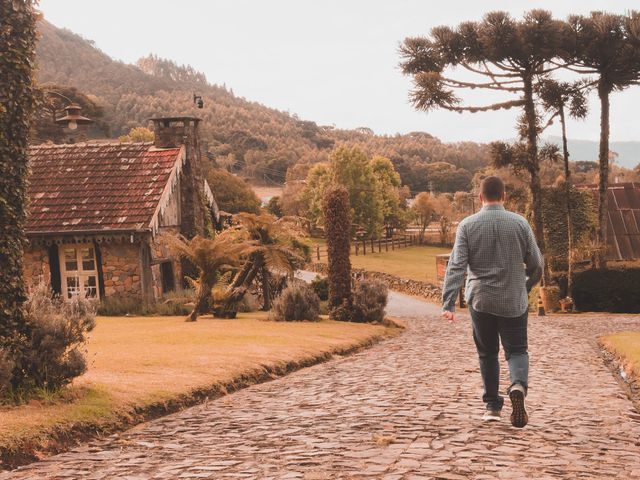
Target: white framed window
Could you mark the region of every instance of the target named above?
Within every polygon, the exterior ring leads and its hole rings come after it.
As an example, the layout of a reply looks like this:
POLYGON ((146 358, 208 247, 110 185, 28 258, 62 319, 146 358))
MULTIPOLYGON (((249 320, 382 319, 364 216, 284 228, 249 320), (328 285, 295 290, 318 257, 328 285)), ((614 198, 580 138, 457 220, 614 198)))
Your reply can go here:
POLYGON ((87 298, 99 298, 98 278, 97 265, 94 246, 91 244, 76 244, 72 245, 61 245, 59 250, 60 256, 61 288, 64 298, 69 299, 83 291, 87 298))

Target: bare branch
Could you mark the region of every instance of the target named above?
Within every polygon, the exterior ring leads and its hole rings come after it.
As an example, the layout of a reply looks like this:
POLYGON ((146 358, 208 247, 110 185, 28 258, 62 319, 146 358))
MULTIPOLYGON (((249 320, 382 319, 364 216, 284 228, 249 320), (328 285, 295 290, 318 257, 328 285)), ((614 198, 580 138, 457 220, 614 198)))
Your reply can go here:
POLYGON ((462 112, 466 111, 474 113, 477 112, 495 111, 503 109, 507 110, 512 108, 524 106, 525 102, 524 99, 514 100, 505 102, 501 102, 489 105, 481 106, 457 106, 453 105, 443 106, 443 108, 451 111, 462 112))

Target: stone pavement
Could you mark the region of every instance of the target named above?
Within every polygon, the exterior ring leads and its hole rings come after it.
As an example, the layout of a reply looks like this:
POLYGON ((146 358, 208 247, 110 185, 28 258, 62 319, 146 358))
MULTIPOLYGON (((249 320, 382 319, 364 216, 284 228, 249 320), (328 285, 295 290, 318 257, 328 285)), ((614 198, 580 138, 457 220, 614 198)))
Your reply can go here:
POLYGON ((507 407, 502 423, 482 424, 481 385, 468 317, 462 316, 454 326, 441 321, 433 312, 438 308, 394 293, 390 307, 392 312, 410 316, 405 334, 348 358, 340 358, 175 414, 13 472, 0 474, 0 480, 29 479, 334 479, 496 479, 581 478, 620 479, 640 478, 640 417, 599 356, 595 340, 597 334, 615 330, 640 328, 640 316, 531 318, 531 388, 528 400, 531 422, 523 431, 510 427, 507 407))

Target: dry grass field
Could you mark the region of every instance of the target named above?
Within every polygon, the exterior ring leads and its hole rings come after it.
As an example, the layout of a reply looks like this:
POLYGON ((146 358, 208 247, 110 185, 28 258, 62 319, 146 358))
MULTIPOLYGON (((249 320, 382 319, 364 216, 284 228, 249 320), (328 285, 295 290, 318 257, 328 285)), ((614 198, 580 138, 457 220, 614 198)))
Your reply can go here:
POLYGON ((327 321, 313 322, 269 322, 266 313, 241 314, 237 320, 219 320, 206 316, 193 323, 185 323, 182 317, 100 317, 88 344, 89 370, 61 395, 17 407, 0 407, 0 449, 11 449, 27 442, 36 443, 54 430, 62 430, 71 425, 101 425, 120 422, 132 412, 159 403, 178 400, 196 390, 226 384, 243 375, 252 376, 266 368, 282 366, 290 362, 304 362, 328 353, 348 349, 389 333, 385 326, 327 321))
POLYGON ((640 378, 640 332, 621 332, 608 335, 601 338, 600 341, 604 347, 621 360, 622 365, 624 366, 625 370, 633 375, 637 378, 640 378))

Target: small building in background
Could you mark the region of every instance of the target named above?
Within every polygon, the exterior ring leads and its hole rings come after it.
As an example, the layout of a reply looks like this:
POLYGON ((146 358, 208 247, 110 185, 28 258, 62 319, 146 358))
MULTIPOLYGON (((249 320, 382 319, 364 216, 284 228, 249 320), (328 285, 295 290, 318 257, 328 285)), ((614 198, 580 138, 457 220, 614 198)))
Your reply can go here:
POLYGON ((50 284, 53 291, 66 299, 81 293, 93 298, 124 297, 152 301, 181 286, 187 267, 173 257, 159 239, 162 232, 180 233, 188 237, 204 234, 209 224, 218 221, 218 209, 213 195, 202 173, 198 133, 199 119, 192 117, 155 118, 155 141, 151 143, 86 143, 67 145, 45 144, 29 148, 30 180, 27 194, 29 204, 26 227, 29 244, 25 249, 25 273, 27 284, 44 281, 50 284))
MULTIPOLYGON (((615 183, 608 186, 607 195, 608 220, 607 241, 607 256, 609 260, 626 261, 640 260, 640 183, 615 183)), ((597 185, 577 186, 581 189, 590 189, 597 200, 598 194, 597 185)))

